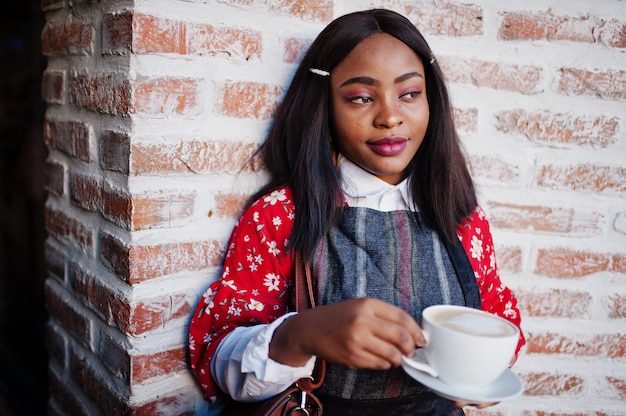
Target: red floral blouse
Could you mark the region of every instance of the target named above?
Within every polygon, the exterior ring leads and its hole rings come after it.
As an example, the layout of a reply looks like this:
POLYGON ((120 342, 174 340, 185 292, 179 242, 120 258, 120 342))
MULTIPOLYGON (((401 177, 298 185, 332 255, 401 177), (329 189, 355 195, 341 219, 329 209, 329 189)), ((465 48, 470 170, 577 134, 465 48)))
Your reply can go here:
MULTIPOLYGON (((290 298, 288 291, 291 274, 293 257, 286 249, 293 227, 295 211, 291 190, 285 187, 276 190, 259 199, 244 212, 232 232, 223 267, 221 278, 211 284, 198 304, 191 321, 189 333, 190 366, 208 398, 213 400, 218 390, 210 373, 210 362, 221 339, 237 327, 270 323, 287 312, 290 298)), ((521 321, 516 299, 511 291, 502 284, 497 269, 490 227, 480 206, 458 226, 457 233, 474 270, 481 297, 482 309, 505 318, 519 327, 521 321)), ((526 343, 522 331, 516 352, 526 343)))

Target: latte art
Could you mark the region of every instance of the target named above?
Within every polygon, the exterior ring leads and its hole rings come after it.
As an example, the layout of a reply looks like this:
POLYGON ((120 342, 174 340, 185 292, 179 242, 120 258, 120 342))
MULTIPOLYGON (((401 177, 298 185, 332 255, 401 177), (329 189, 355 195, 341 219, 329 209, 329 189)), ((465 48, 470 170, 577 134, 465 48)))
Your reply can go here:
POLYGON ((445 328, 470 334, 485 336, 509 336, 515 334, 515 329, 508 323, 496 317, 491 317, 484 314, 479 314, 464 312, 459 313, 455 311, 444 311, 433 318, 435 322, 445 328))

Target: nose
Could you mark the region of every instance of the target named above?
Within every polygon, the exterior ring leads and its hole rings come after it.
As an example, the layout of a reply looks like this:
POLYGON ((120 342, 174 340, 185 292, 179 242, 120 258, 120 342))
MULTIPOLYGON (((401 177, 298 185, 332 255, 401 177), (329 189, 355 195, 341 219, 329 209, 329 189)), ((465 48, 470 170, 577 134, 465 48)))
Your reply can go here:
POLYGON ((378 100, 378 110, 374 119, 374 127, 390 129, 399 125, 402 124, 401 104, 396 100, 389 98, 378 100))

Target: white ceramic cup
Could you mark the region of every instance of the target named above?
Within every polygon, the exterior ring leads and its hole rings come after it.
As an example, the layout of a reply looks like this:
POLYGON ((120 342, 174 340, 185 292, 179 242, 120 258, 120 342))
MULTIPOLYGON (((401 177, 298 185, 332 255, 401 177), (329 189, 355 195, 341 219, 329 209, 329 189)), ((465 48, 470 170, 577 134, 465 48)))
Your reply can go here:
POLYGON ((468 307, 448 305, 436 305, 425 308, 422 315, 422 328, 428 344, 422 349, 428 363, 411 360, 407 360, 412 367, 431 374, 448 384, 465 388, 479 388, 497 379, 507 368, 514 355, 519 337, 519 329, 507 320, 489 313, 468 307))

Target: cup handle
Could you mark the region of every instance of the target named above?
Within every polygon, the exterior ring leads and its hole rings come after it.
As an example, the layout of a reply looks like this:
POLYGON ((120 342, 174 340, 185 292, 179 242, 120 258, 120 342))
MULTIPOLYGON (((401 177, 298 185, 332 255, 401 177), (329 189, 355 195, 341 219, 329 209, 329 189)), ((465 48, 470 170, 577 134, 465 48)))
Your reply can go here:
POLYGON ((438 377, 438 373, 436 369, 427 363, 426 359, 421 349, 417 349, 414 354, 413 358, 409 358, 403 357, 403 361, 409 366, 419 371, 425 372, 433 377, 438 377))

